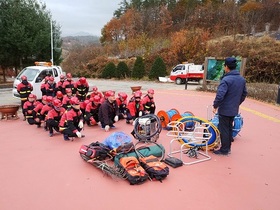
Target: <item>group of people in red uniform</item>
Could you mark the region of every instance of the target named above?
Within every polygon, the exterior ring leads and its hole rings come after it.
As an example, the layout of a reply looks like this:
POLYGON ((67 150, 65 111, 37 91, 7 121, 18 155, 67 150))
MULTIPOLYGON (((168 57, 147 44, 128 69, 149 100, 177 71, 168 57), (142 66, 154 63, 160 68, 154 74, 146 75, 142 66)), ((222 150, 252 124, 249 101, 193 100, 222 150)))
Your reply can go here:
POLYGON ((17 87, 18 93, 20 94, 24 119, 31 125, 36 125, 40 128, 43 124, 45 130, 49 132, 51 138, 54 134, 54 130, 58 133, 62 133, 64 140, 70 140, 71 137, 76 137, 81 138, 85 136, 81 133, 85 124, 92 126, 99 124, 106 132, 115 127, 115 123, 121 119, 125 119, 127 124, 133 124, 136 118, 148 114, 154 114, 156 108, 154 98, 154 90, 150 88, 144 96, 140 90, 133 93, 130 99, 128 99, 128 95, 124 92, 119 92, 116 97, 115 91, 111 90, 106 91, 103 96, 96 86, 93 87, 91 93, 89 93, 89 85, 85 77, 79 78, 77 82, 73 81, 71 73, 67 73, 66 78, 62 75, 59 82, 55 83, 53 76, 46 77, 44 82, 41 86, 42 97, 41 101, 37 100, 35 95, 31 93, 33 89, 31 84, 27 80, 26 76, 21 77, 22 82, 17 87))

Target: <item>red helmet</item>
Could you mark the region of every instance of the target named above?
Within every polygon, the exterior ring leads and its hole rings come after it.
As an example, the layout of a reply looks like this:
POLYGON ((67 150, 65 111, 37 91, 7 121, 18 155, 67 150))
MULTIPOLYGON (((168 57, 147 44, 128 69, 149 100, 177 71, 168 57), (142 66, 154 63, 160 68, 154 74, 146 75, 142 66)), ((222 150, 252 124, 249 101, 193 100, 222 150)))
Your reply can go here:
POLYGON ((51 96, 47 96, 46 102, 47 101, 49 103, 51 103, 53 99, 53 97, 51 96))
POLYGON ((65 89, 66 95, 68 93, 72 93, 72 92, 71 88, 67 88, 65 89))
POLYGON ((22 77, 21 75, 21 80, 24 81, 28 80, 27 79, 27 78, 24 74, 22 77))
POLYGON ((60 75, 60 79, 65 79, 65 76, 64 75, 60 75))
POLYGON ((105 92, 105 95, 108 99, 108 97, 115 96, 115 92, 111 90, 105 92))
POLYGON ((45 81, 47 81, 49 80, 49 76, 45 76, 44 80, 45 78, 45 81))
POLYGON ((36 99, 36 95, 34 94, 29 94, 28 98, 32 99, 36 99))
POLYGON ((99 89, 95 86, 93 86, 92 90, 95 91, 97 91, 99 89))
POLYGON ((42 100, 45 101, 47 101, 47 96, 45 94, 43 97, 42 95, 42 100))
POLYGON ((58 99, 54 99, 53 104, 54 107, 61 107, 62 105, 61 101, 58 99))
POLYGON ((71 79, 72 78, 72 74, 71 73, 67 73, 66 76, 66 77, 71 79))
POLYGON ((76 97, 72 97, 70 100, 70 104, 73 105, 80 105, 80 102, 78 98, 76 97))
POLYGON ((81 84, 85 84, 86 82, 86 78, 85 77, 81 77, 79 80, 81 84))
POLYGON ((123 92, 120 92, 119 94, 118 92, 118 96, 124 100, 128 99, 127 98, 127 94, 123 92))
POLYGON ((153 89, 149 89, 147 92, 150 94, 154 94, 154 90, 153 89))
POLYGON ((56 97, 61 98, 63 97, 63 93, 61 91, 57 91, 56 96, 56 97))
POLYGON ((141 98, 142 94, 142 92, 141 91, 138 91, 134 92, 134 97, 137 98, 141 98))
POLYGON ((54 77, 52 76, 50 76, 49 79, 49 81, 53 82, 54 81, 54 77))
POLYGON ((97 95, 93 96, 95 97, 90 98, 90 100, 91 102, 100 103, 101 98, 97 95))

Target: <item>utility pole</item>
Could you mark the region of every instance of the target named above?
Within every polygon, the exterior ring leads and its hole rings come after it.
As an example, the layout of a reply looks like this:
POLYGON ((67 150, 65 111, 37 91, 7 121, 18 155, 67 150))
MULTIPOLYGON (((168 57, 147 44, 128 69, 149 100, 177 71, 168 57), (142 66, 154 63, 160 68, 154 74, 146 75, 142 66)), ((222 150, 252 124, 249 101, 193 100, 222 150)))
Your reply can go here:
POLYGON ((50 21, 51 29, 51 60, 52 66, 54 64, 53 55, 53 33, 52 24, 52 20, 50 20, 51 22, 50 21))

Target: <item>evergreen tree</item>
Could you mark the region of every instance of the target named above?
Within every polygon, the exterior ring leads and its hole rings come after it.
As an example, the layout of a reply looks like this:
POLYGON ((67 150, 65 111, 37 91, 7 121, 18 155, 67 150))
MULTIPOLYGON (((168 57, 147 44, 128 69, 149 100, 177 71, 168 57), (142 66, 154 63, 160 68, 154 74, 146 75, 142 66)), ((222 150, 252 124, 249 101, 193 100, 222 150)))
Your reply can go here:
POLYGON ((102 72, 101 77, 107 79, 112 79, 110 78, 117 76, 115 75, 116 69, 116 67, 114 63, 112 62, 111 62, 107 64, 102 72))
MULTIPOLYGON (((50 28, 51 24, 51 16, 50 12, 46 10, 46 4, 38 3, 37 0, 0 0, 0 29, 1 33, 0 40, 0 62, 2 66, 14 66, 16 70, 20 67, 32 64, 37 60, 44 61, 51 61, 51 44, 50 42, 51 32, 50 28)), ((53 20, 53 32, 56 34, 54 46, 56 49, 54 56, 60 63, 61 50, 56 50, 61 48, 60 29, 53 20)))
POLYGON ((158 79, 158 77, 163 77, 167 75, 166 68, 166 66, 162 58, 161 57, 157 57, 153 64, 150 72, 149 73, 149 79, 158 79))
POLYGON ((136 59, 132 72, 132 78, 139 79, 143 78, 145 74, 145 70, 143 58, 138 56, 136 59))
POLYGON ((125 78, 130 77, 130 72, 128 67, 126 63, 122 61, 121 63, 120 61, 116 69, 116 77, 119 78, 125 78))

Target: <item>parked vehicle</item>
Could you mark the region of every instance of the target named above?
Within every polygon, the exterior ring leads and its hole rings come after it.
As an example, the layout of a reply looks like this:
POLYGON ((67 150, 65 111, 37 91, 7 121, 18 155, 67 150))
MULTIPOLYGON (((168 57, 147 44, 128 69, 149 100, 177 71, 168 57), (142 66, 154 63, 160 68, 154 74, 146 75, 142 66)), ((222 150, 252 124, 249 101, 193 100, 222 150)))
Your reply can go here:
POLYGON ((184 64, 179 64, 175 66, 172 70, 170 74, 170 80, 174 81, 177 85, 182 84, 186 82, 186 78, 189 81, 195 81, 200 83, 198 84, 202 84, 203 83, 204 69, 203 65, 196 65, 193 63, 182 63, 184 64))
POLYGON ((41 85, 44 81, 45 76, 53 76, 55 80, 57 83, 60 79, 60 75, 65 74, 60 66, 52 66, 51 62, 35 62, 35 66, 30 66, 23 69, 17 76, 14 81, 12 93, 14 97, 19 98, 21 98, 20 97, 17 91, 17 85, 21 82, 20 78, 24 75, 26 76, 28 81, 32 84, 33 88, 33 89, 32 93, 36 95, 38 100, 42 98, 42 94, 40 89, 41 85))

